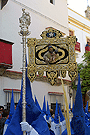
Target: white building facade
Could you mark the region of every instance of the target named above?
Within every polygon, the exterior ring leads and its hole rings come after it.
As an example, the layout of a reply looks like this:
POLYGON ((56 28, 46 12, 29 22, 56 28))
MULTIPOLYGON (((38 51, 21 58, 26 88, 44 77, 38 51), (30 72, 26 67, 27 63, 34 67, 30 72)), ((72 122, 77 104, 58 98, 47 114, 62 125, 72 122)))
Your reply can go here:
MULTIPOLYGON (((21 84, 22 72, 22 65, 23 47, 21 43, 22 41, 22 37, 20 37, 18 33, 20 30, 19 23, 19 19, 22 15, 22 8, 23 8, 28 12, 30 13, 31 21, 31 25, 30 23, 29 29, 32 33, 27 37, 30 38, 35 38, 40 39, 41 37, 40 36, 43 31, 49 27, 51 27, 60 31, 63 33, 65 37, 69 35, 69 30, 75 31, 74 32, 74 36, 78 37, 78 41, 80 44, 80 51, 76 52, 77 54, 78 52, 78 57, 75 61, 79 62, 83 59, 80 57, 84 54, 85 50, 86 41, 86 37, 90 37, 89 28, 90 21, 84 17, 73 11, 67 7, 67 1, 65 0, 42 0, 29 0, 31 1, 27 0, 26 1, 22 0, 8 0, 3 8, 1 8, 0 13, 0 19, 1 17, 0 25, 0 46, 4 46, 3 45, 3 43, 7 43, 4 45, 9 46, 10 51, 10 55, 3 53, 2 57, 0 57, 1 58, 0 77, 0 105, 6 105, 6 106, 10 104, 11 94, 12 88, 14 92, 14 100, 17 104, 20 97, 21 84), (7 63, 7 56, 11 58, 12 60, 7 63), (3 60, 4 56, 6 58, 3 60), (79 24, 80 21, 80 26, 79 24), (5 62, 6 59, 6 64, 5 62)), ((60 80, 58 84, 59 85, 51 86, 46 80, 44 76, 43 82, 37 79, 32 83, 31 83, 33 98, 35 94, 41 107, 42 108, 44 97, 45 96, 47 102, 47 99, 50 107, 50 108, 54 107, 57 98, 59 104, 60 104, 62 107, 64 103, 64 99, 62 85, 60 85, 60 80)), ((70 82, 70 78, 67 76, 64 80, 64 85, 66 92, 69 103, 69 97, 68 93, 70 82)), ((28 58, 28 47, 27 49, 27 60, 28 58)), ((3 1, 1 0, 0 0, 1 3, 3 1)), ((3 49, 2 52, 4 51, 3 49)))
MULTIPOLYGON (((10 0, 6 1, 6 5, 2 4, 2 0, 1 1, 1 6, 4 5, 4 7, 1 7, 0 14, 1 21, 0 22, 0 31, 1 46, 3 42, 7 44, 12 43, 9 45, 13 47, 11 48, 12 54, 12 62, 8 64, 10 65, 8 66, 3 66, 4 60, 2 63, 1 61, 2 65, 1 69, 5 69, 4 70, 2 74, 2 70, 1 70, 0 83, 0 104, 4 106, 4 105, 8 105, 10 102, 12 88, 14 92, 14 97, 15 103, 17 103, 20 97, 21 82, 22 74, 22 64, 23 48, 21 43, 22 41, 22 37, 20 37, 18 33, 20 30, 19 23, 19 19, 22 15, 22 8, 23 8, 28 12, 30 13, 31 21, 31 23, 29 29, 31 32, 30 36, 27 38, 41 38, 40 35, 47 27, 53 27, 53 28, 58 30, 65 34, 66 36, 69 34, 68 21, 68 14, 67 1, 65 0, 57 0, 59 1, 51 0, 43 0, 45 1, 39 0, 40 1, 35 0, 27 1, 29 0, 23 1, 25 0, 10 0), (10 68, 8 67, 11 66, 10 68)), ((51 103, 55 103, 57 98, 60 104, 63 104, 63 93, 62 86, 51 86, 49 83, 45 82, 38 81, 34 81, 32 84, 31 82, 33 97, 35 94, 42 108, 44 97, 45 96, 49 103, 49 104, 51 108, 51 103)), ((66 93, 68 88, 66 85, 65 87, 66 93)), ((27 60, 28 58, 28 47, 27 49, 27 60)))
POLYGON ((69 8, 68 9, 68 20, 69 24, 68 22, 69 26, 69 31, 72 31, 72 35, 71 33, 72 36, 76 36, 78 44, 79 43, 81 43, 77 45, 76 52, 77 56, 76 54, 77 60, 76 58, 77 63, 81 63, 83 59, 82 58, 82 57, 86 50, 89 51, 90 51, 89 48, 85 48, 88 41, 89 43, 90 41, 89 42, 90 38, 90 20, 87 18, 83 16, 69 8))

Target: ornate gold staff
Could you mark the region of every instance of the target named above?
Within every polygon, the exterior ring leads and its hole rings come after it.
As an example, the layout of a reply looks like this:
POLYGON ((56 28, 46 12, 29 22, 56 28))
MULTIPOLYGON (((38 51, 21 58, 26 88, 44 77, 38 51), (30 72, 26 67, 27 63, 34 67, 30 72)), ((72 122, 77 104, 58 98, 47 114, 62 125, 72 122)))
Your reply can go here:
MULTIPOLYGON (((61 71, 60 74, 62 85, 64 93, 65 104, 66 106, 67 114, 67 118, 65 113, 66 121, 67 131, 68 135, 71 135, 70 127, 69 114, 69 108, 67 100, 66 93, 64 88, 63 79, 62 81, 61 71)), ((64 107, 64 109, 65 109, 65 108, 64 107)))
MULTIPOLYGON (((28 26, 29 26, 31 22, 30 23, 30 18, 29 13, 26 13, 24 8, 23 10, 22 8, 23 14, 22 12, 22 17, 20 18, 19 19, 20 26, 18 26, 22 28, 21 29, 19 33, 20 36, 22 36, 23 52, 23 66, 22 71, 23 75, 22 73, 23 77, 23 92, 22 107, 23 111, 22 112, 22 121, 25 122, 26 122, 26 98, 25 100, 26 92, 26 35, 27 37, 30 33, 28 30, 28 26)), ((23 135, 26 135, 26 133, 27 132, 23 131, 23 135)))

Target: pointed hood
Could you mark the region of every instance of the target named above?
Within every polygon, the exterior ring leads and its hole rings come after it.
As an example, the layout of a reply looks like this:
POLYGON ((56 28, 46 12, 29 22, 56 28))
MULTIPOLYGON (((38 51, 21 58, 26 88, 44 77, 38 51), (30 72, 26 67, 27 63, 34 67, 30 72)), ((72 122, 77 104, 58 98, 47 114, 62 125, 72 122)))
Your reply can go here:
POLYGON ((38 107, 40 111, 42 111, 37 99, 35 95, 35 103, 37 107, 38 107))
MULTIPOLYGON (((72 128, 71 127, 71 123, 70 125, 71 135, 82 135, 80 134, 74 134, 74 132, 72 128)), ((68 135, 67 131, 67 127, 62 133, 61 135, 68 135)), ((83 135, 85 135, 84 133, 83 135)))
POLYGON ((58 109, 58 104, 56 99, 56 107, 55 112, 54 123, 58 124, 59 122, 58 109))
POLYGON ((85 135, 85 117, 83 107, 83 103, 81 90, 80 79, 80 74, 78 74, 78 83, 76 95, 74 108, 73 111, 73 117, 71 123, 72 127, 74 131, 75 135, 80 135, 78 134, 82 135, 81 134, 84 135, 85 135))
MULTIPOLYGON (((27 101, 26 108, 26 121, 39 133, 37 134, 44 135, 50 135, 49 131, 48 126, 40 111, 37 106, 36 106, 34 101, 32 97, 31 87, 30 82, 27 76, 27 74, 26 75, 26 103, 27 101)), ((23 132, 21 131, 21 127, 20 123, 22 122, 22 101, 21 103, 22 95, 22 88, 23 88, 21 85, 21 97, 19 101, 15 112, 9 125, 7 128, 5 135, 23 135, 23 132)), ((27 73, 27 69, 26 68, 26 73, 27 73)))
POLYGON ((43 107, 42 111, 44 112, 45 115, 46 113, 46 106, 45 95, 44 97, 43 107))
POLYGON ((46 116, 46 120, 50 120, 49 119, 51 116, 49 108, 48 101, 47 102, 47 107, 46 116))
POLYGON ((59 105, 59 110, 60 122, 64 121, 65 119, 63 114, 62 113, 60 106, 59 105))
POLYGON ((81 90, 80 78, 80 74, 78 74, 78 82, 76 96, 75 101, 75 105, 73 111, 73 115, 77 116, 78 114, 80 116, 84 114, 83 105, 82 95, 81 90))
POLYGON ((5 123, 5 124, 9 124, 10 123, 15 110, 14 98, 13 93, 13 88, 12 91, 12 95, 11 100, 10 109, 9 116, 5 123))

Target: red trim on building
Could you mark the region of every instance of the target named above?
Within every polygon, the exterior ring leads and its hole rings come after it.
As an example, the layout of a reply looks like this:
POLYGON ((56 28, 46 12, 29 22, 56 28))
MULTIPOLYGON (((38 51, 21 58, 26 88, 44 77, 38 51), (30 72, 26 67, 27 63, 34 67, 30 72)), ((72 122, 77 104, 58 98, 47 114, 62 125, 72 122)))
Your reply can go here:
MULTIPOLYGON (((22 74, 22 72, 15 71, 7 70, 6 71, 19 74, 22 74)), ((70 80, 62 79, 65 81, 72 82, 70 80)), ((46 76, 42 76, 45 77, 46 79, 46 76)), ((39 75, 36 76, 39 77, 39 75)), ((59 78, 58 78, 58 79, 62 80, 59 78)))
POLYGON ((1 67, 10 68, 11 70, 12 66, 11 64, 1 63, 0 64, 1 67))
POLYGON ((22 72, 15 71, 7 70, 6 71, 19 74, 22 74, 22 72))
POLYGON ((57 92, 48 92, 48 94, 53 95, 63 95, 63 93, 57 92))
MULTIPOLYGON (((4 92, 12 92, 12 89, 3 89, 4 92)), ((13 92, 21 92, 21 90, 17 89, 13 89, 13 92)))

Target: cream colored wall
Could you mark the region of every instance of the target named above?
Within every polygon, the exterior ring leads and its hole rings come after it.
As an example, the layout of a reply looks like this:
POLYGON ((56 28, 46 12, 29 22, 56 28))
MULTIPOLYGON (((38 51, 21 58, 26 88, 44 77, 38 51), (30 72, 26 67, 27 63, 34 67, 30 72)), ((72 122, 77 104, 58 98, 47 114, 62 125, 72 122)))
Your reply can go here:
POLYGON ((4 105, 2 106, 6 105, 6 95, 4 91, 2 90, 5 89, 19 89, 20 91, 21 87, 21 80, 18 79, 18 80, 7 78, 9 77, 4 77, 0 76, 0 105, 4 105))
MULTIPOLYGON (((0 38, 14 43, 14 44, 12 47, 12 54, 13 68, 10 70, 21 72, 22 70, 22 54, 23 56, 21 41, 22 43, 22 37, 20 37, 18 33, 20 30, 19 23, 19 19, 22 15, 22 8, 25 8, 25 11, 30 13, 31 19, 31 23, 29 29, 31 32, 31 34, 27 37, 34 38, 41 38, 40 35, 47 27, 52 27, 61 31, 67 35, 68 35, 69 31, 68 26, 68 14, 67 9, 66 0, 55 0, 55 5, 50 4, 49 1, 49 0, 16 0, 8 0, 8 2, 2 10, 0 10, 0 38)), ((50 91, 62 92, 62 88, 57 86, 58 87, 53 86, 53 87, 49 84, 48 83, 38 82, 34 81, 32 85, 32 89, 33 95, 36 95, 40 102, 41 107, 44 94, 49 101, 49 105, 50 103, 50 97, 48 94, 49 90, 50 91)), ((2 94, 3 89, 5 88, 16 89, 14 88, 19 89, 19 85, 21 81, 22 80, 15 80, 7 78, 4 77, 2 81, 2 78, 0 81, 2 82, 3 80, 4 84, 5 85, 1 84, 0 94, 3 95, 4 99, 0 99, 0 103, 6 104, 5 103, 5 95, 4 91, 2 94)), ((28 52, 28 47, 27 49, 27 54, 28 52)), ((67 91, 66 85, 65 88, 67 91)))
POLYGON ((81 15, 75 11, 69 8, 68 9, 68 15, 74 18, 75 19, 80 21, 80 22, 85 24, 86 25, 90 26, 90 20, 85 17, 81 15))
POLYGON ((85 52, 86 38, 86 37, 90 37, 90 30, 88 29, 87 28, 87 32, 85 28, 86 28, 87 25, 89 28, 90 26, 90 20, 82 16, 74 11, 70 9, 68 9, 68 16, 69 16, 75 19, 76 21, 76 22, 71 22, 73 21, 69 22, 69 28, 73 30, 74 30, 74 34, 78 39, 79 44, 80 42, 81 52, 77 52, 76 50, 77 55, 78 53, 78 58, 76 58, 77 63, 78 63, 82 62, 83 58, 82 57, 85 52), (84 27, 81 27, 80 23, 76 24, 78 23, 76 23, 77 21, 80 22, 84 25, 82 26, 86 26, 84 27))
MULTIPOLYGON (((61 31, 67 35, 68 35, 68 16, 66 2, 65 0, 59 0, 55 1, 55 5, 50 4, 49 1, 50 0, 45 1, 47 0, 29 0, 31 1, 25 0, 27 1, 21 0, 9 0, 7 4, 0 12, 0 19, 1 17, 0 26, 0 38, 14 43, 13 47, 12 48, 12 52, 13 68, 10 70, 17 71, 21 71, 22 65, 22 44, 21 46, 22 37, 20 37, 18 33, 20 30, 19 23, 19 19, 22 15, 22 8, 25 8, 27 13, 28 12, 29 12, 31 17, 31 24, 29 28, 29 29, 31 32, 31 34, 27 37, 34 38, 41 38, 40 35, 45 29, 47 27, 52 27, 61 31)), ((27 52, 28 54, 28 51, 27 52)))
MULTIPOLYGON (((55 5, 52 4, 51 5, 50 0, 42 0, 44 1, 40 0, 33 0, 27 1, 29 0, 24 0, 20 1, 22 0, 17 0, 19 2, 23 4, 28 7, 29 7, 33 10, 39 13, 41 13, 41 14, 46 16, 47 17, 48 17, 53 20, 65 27, 68 28, 68 20, 67 16, 68 18, 68 12, 67 14, 68 10, 67 7, 66 0, 61 1, 63 0, 55 0, 55 5)), ((16 0, 14 0, 12 0, 14 1, 16 0)))
MULTIPOLYGON (((50 94, 49 96, 48 92, 56 92, 63 93, 63 90, 62 85, 58 86, 52 86, 48 83, 43 82, 39 81, 33 81, 35 82, 31 83, 31 85, 33 97, 33 99, 35 94, 36 96, 36 97, 42 109, 43 105, 44 97, 44 95, 47 103, 47 99, 50 106, 50 94)), ((64 86, 66 93, 68 101, 69 104, 68 90, 68 87, 66 86, 64 86)), ((64 98, 62 102, 64 103, 64 98)))

